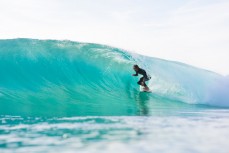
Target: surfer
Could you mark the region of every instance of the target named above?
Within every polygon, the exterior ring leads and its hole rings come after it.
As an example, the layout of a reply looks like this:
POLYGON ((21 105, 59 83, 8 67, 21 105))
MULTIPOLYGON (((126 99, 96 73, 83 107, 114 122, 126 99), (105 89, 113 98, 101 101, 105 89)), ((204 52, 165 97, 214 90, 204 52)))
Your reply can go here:
POLYGON ((141 77, 139 81, 137 83, 145 88, 143 89, 147 91, 149 90, 149 89, 145 82, 151 79, 151 77, 149 77, 144 69, 139 68, 139 66, 138 65, 134 65, 133 68, 136 73, 136 74, 131 75, 134 76, 138 76, 138 74, 140 74, 144 76, 142 77, 141 77))

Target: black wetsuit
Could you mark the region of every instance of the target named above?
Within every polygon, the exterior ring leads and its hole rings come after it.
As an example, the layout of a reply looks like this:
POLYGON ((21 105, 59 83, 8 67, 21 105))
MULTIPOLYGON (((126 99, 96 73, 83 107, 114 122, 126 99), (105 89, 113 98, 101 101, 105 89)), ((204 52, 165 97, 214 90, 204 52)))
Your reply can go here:
POLYGON ((145 81, 148 81, 150 79, 147 75, 146 71, 143 69, 139 68, 139 70, 135 72, 137 73, 133 75, 135 76, 139 76, 137 75, 140 74, 144 76, 142 77, 141 77, 139 81, 137 83, 140 85, 142 85, 142 81, 144 84, 144 86, 146 86, 145 81))

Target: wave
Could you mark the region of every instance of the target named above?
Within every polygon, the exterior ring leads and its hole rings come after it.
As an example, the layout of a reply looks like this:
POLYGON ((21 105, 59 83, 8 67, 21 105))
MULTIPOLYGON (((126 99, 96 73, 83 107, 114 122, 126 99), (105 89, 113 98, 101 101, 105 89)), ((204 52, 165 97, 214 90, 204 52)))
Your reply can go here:
POLYGON ((23 115, 46 115, 50 116, 61 115, 135 115, 139 109, 139 105, 135 101, 153 101, 157 100, 163 103, 164 101, 179 102, 191 104, 203 104, 224 107, 229 107, 229 95, 228 97, 229 82, 228 78, 215 73, 190 66, 185 64, 144 56, 137 54, 128 52, 120 49, 98 44, 86 43, 82 43, 65 40, 64 41, 52 40, 20 39, 11 39, 9 40, 0 40, 0 114, 23 115), (153 90, 152 94, 139 93, 139 88, 137 84, 137 78, 130 75, 133 73, 132 64, 137 64, 146 69, 152 78, 149 82, 149 86, 153 90))

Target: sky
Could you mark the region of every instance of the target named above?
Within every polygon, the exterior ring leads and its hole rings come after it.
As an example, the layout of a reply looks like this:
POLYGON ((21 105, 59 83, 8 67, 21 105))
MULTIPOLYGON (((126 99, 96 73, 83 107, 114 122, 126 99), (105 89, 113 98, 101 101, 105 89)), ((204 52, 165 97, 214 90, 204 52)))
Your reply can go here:
POLYGON ((76 41, 97 43, 104 44, 149 56, 156 57, 169 60, 178 61, 219 73, 225 75, 229 75, 229 0, 0 0, 0 39, 21 38, 54 39, 66 39, 76 41))

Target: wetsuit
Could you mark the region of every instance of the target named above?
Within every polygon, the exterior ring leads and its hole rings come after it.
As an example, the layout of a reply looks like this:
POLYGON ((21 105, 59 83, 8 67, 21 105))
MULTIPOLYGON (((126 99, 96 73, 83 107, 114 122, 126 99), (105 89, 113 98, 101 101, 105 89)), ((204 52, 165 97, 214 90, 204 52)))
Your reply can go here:
POLYGON ((144 84, 144 86, 146 86, 145 81, 151 80, 150 79, 147 75, 146 71, 143 69, 139 68, 139 70, 135 72, 137 73, 133 75, 135 76, 139 76, 137 75, 140 74, 144 76, 142 77, 141 77, 139 81, 137 83, 140 85, 142 85, 142 81, 144 84))

